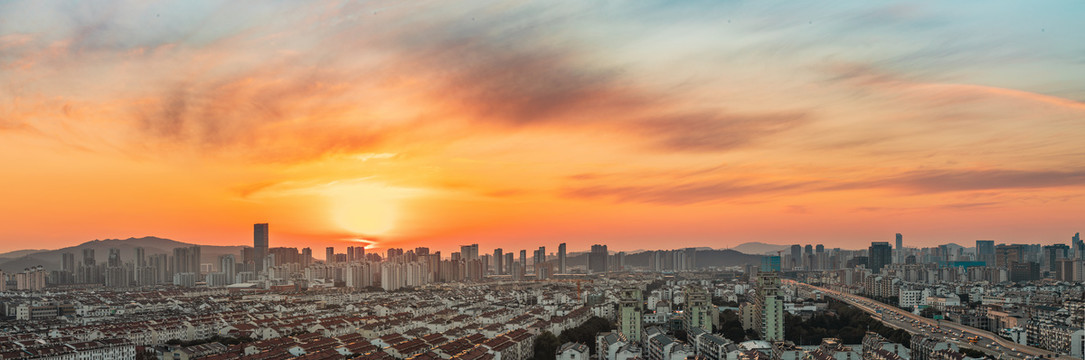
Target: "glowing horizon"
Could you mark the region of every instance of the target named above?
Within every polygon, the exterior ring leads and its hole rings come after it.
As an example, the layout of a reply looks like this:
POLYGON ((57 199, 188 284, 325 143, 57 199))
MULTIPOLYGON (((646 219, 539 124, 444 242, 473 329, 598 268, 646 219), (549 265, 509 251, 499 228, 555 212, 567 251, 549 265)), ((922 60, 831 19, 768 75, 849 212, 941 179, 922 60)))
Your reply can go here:
POLYGON ((902 232, 909 247, 988 239, 1011 243, 1065 243, 1085 226, 1085 149, 1085 29, 1083 4, 996 2, 975 6, 938 2, 800 4, 788 2, 723 3, 707 2, 587 3, 561 0, 542 2, 329 1, 246 4, 227 2, 102 3, 15 1, 0 4, 0 162, 7 171, 0 179, 0 252, 29 248, 58 248, 96 239, 153 236, 209 245, 251 245, 251 224, 272 223, 272 246, 344 247, 359 238, 377 248, 423 246, 448 251, 463 243, 517 250, 568 243, 570 252, 601 242, 617 249, 728 247, 747 242, 822 244, 855 249, 902 232))

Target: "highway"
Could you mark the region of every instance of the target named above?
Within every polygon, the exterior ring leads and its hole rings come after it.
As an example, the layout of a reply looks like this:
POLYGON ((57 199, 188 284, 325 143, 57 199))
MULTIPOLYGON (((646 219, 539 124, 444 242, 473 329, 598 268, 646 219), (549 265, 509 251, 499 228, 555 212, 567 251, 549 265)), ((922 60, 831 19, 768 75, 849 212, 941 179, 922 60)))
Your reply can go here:
POLYGON ((918 334, 930 337, 941 337, 955 343, 960 347, 981 350, 999 359, 1034 359, 1047 358, 1065 360, 1081 360, 1068 356, 1060 356, 1050 351, 1029 346, 1014 343, 990 332, 959 324, 949 321, 940 321, 919 316, 899 308, 856 295, 844 293, 812 285, 799 283, 792 280, 784 280, 790 284, 820 291, 824 294, 848 303, 878 317, 882 322, 894 327, 903 329, 913 334, 918 334), (978 335, 979 341, 972 345, 967 339, 978 335))

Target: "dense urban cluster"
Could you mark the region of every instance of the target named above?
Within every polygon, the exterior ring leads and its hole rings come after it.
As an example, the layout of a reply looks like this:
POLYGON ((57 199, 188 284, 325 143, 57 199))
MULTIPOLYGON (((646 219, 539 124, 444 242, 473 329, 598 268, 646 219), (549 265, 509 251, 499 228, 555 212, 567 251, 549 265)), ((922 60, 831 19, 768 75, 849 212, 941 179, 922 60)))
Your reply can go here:
POLYGON ((253 246, 206 261, 199 246, 175 247, 170 254, 146 254, 138 247, 128 259, 112 248, 103 264, 98 262, 92 249, 85 249, 78 264, 70 251, 62 254, 61 269, 30 268, 2 277, 0 359, 298 359, 469 360, 679 360, 810 359, 959 360, 1001 356, 1016 359, 1063 354, 1081 358, 1084 315, 1080 273, 1085 248, 1076 235, 1071 246, 1007 245, 981 240, 974 249, 952 244, 929 248, 904 248, 899 233, 896 246, 877 241, 866 250, 841 250, 809 245, 769 252, 734 266, 710 266, 703 249, 610 253, 605 245, 595 245, 585 254, 568 254, 564 243, 551 255, 541 246, 531 254, 494 249, 481 255, 477 244, 465 245, 448 257, 426 248, 388 249, 378 254, 351 245, 343 254, 328 247, 323 260, 314 259, 311 250, 268 246, 268 225, 255 225, 253 246), (1009 340, 979 338, 982 330, 992 331, 1009 340), (968 328, 942 328, 949 321, 968 328), (1007 348, 999 340, 1022 346, 1007 348), (1033 347, 1053 351, 1045 355, 1033 347))
POLYGON ((895 247, 886 242, 873 242, 866 251, 827 250, 822 247, 793 245, 789 252, 764 256, 762 268, 786 273, 805 282, 845 293, 866 296, 926 316, 996 333, 1021 345, 1028 345, 1080 358, 1085 351, 1085 290, 1080 283, 1085 277, 1085 244, 1076 233, 1069 244, 997 244, 990 240, 976 240, 975 247, 967 248, 954 244, 923 248, 902 247, 902 235, 897 234, 895 247))

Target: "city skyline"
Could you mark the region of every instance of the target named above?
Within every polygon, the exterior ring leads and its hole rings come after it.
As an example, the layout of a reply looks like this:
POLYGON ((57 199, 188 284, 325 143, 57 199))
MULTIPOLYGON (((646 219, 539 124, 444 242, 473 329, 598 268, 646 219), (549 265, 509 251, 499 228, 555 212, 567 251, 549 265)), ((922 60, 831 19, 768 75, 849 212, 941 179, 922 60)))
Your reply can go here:
POLYGON ((0 2, 0 281, 0 360, 279 360, 1085 360, 1085 51, 1085 1, 799 1, 355 0, 260 1, 4 0, 0 2))
POLYGON ((977 6, 940 2, 875 3, 848 1, 819 4, 756 2, 553 3, 489 1, 241 4, 208 2, 60 4, 38 1, 10 1, 0 4, 0 166, 10 170, 0 180, 0 251, 64 247, 93 239, 155 236, 208 245, 243 244, 252 236, 246 224, 275 223, 274 240, 321 249, 363 239, 384 248, 480 243, 511 250, 521 243, 565 243, 577 251, 599 242, 631 250, 661 244, 722 248, 752 241, 788 244, 795 240, 851 249, 906 233, 913 245, 982 240, 1048 244, 1081 230, 1085 179, 1079 140, 1085 136, 1085 85, 1083 4, 1070 2, 1001 2, 977 6))
MULTIPOLYGON (((916 239, 908 238, 907 243, 901 233, 892 234, 892 242, 876 239, 861 243, 855 243, 855 247, 826 246, 822 243, 808 241, 796 243, 772 243, 753 241, 731 244, 725 247, 715 247, 707 244, 701 245, 654 248, 650 247, 630 248, 615 248, 611 245, 611 250, 632 253, 638 252, 688 248, 723 250, 731 250, 742 246, 769 247, 779 246, 782 252, 788 252, 787 247, 801 246, 805 245, 811 251, 816 244, 818 252, 831 248, 850 251, 867 249, 870 244, 878 242, 887 242, 893 250, 900 249, 903 243, 907 249, 917 249, 954 244, 967 248, 974 248, 973 242, 991 242, 995 244, 1025 244, 1046 246, 1072 244, 1080 239, 1080 232, 1075 232, 1061 240, 1046 242, 988 239, 978 239, 933 243, 929 241, 921 241, 914 243, 916 239)), ((275 244, 267 223, 252 224, 251 240, 246 243, 228 244, 215 244, 186 242, 175 239, 164 239, 197 246, 238 246, 253 249, 258 255, 262 252, 266 254, 269 248, 281 247, 298 249, 315 247, 347 251, 357 248, 379 253, 392 249, 411 249, 419 246, 448 254, 455 252, 463 252, 465 247, 474 246, 474 256, 478 256, 479 243, 436 246, 421 242, 396 246, 382 247, 378 242, 362 241, 350 241, 327 244, 321 243, 317 246, 304 242, 297 244, 287 242, 275 244)), ((554 256, 559 260, 567 248, 567 243, 563 242, 541 242, 534 245, 513 245, 525 250, 536 247, 540 250, 545 249, 547 245, 559 245, 545 254, 554 256)), ((13 253, 44 251, 56 251, 65 248, 82 245, 88 242, 80 242, 57 248, 43 248, 39 249, 25 248, 18 248, 2 250, 13 253)), ((567 252, 586 254, 599 243, 589 243, 582 247, 575 248, 567 252)), ((483 244, 483 248, 490 250, 502 250, 500 246, 483 244)), ((130 240, 139 238, 131 237, 127 239, 96 239, 92 241, 115 240, 130 240)), ((765 255, 771 252, 743 252, 752 255, 765 255)))

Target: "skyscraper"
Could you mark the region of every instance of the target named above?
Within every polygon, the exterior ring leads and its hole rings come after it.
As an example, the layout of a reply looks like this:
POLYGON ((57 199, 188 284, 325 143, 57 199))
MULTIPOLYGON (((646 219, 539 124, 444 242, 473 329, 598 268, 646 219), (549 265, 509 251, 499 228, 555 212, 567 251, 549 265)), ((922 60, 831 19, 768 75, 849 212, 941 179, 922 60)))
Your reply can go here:
POLYGON ((1051 245, 1043 246, 1043 261, 1046 269, 1053 272, 1056 271, 1056 265, 1058 261, 1069 257, 1069 246, 1062 244, 1051 245))
POLYGON ((515 275, 514 272, 515 268, 514 264, 516 264, 513 252, 509 252, 504 254, 505 258, 504 262, 505 268, 504 273, 508 275, 515 275))
POLYGON ((75 273, 75 263, 74 254, 66 252, 62 254, 62 271, 70 272, 71 273, 75 273))
POLYGON ((307 268, 311 263, 313 259, 312 249, 308 247, 301 249, 301 262, 302 268, 307 268))
POLYGON ((697 268, 696 261, 696 256, 697 252, 696 248, 685 248, 684 251, 685 255, 686 265, 685 270, 694 270, 697 268))
POLYGON ((326 264, 330 264, 335 262, 335 258, 334 247, 327 247, 326 250, 326 255, 325 262, 326 264))
POLYGON ((781 271, 780 256, 774 256, 765 255, 761 257, 761 261, 760 272, 778 271, 777 272, 781 271))
POLYGON ((236 258, 230 254, 226 254, 219 257, 220 265, 220 270, 225 276, 225 280, 227 285, 235 283, 236 269, 236 258))
POLYGON ((499 248, 495 248, 493 256, 494 260, 494 273, 497 275, 501 275, 506 272, 504 267, 505 261, 504 263, 504 258, 503 249, 499 248))
POLYGON ((1014 244, 1010 245, 1004 244, 1000 244, 995 247, 995 266, 1009 268, 1015 263, 1024 262, 1024 255, 1027 245, 1019 244, 1014 244))
POLYGON ((536 251, 534 257, 534 264, 540 264, 546 262, 546 253, 545 246, 540 246, 536 251))
POLYGON ((893 248, 894 258, 896 263, 903 263, 904 256, 903 247, 903 241, 901 233, 895 233, 895 247, 893 248))
POLYGON ((567 271, 567 264, 566 243, 560 243, 558 249, 558 273, 565 274, 567 271))
POLYGON ((527 254, 526 250, 520 250, 519 262, 521 271, 525 271, 526 273, 527 265, 527 254))
POLYGON ((83 249, 83 265, 92 267, 96 265, 95 253, 94 249, 83 249))
POLYGON ((470 261, 479 259, 479 248, 478 244, 473 244, 469 245, 461 245, 461 257, 466 261, 470 261))
POLYGON ((790 267, 793 269, 802 266, 802 247, 797 244, 791 246, 790 267))
POLYGON ((120 267, 122 263, 120 254, 120 250, 117 248, 110 248, 107 263, 107 267, 120 267))
POLYGON ((813 270, 813 249, 812 245, 808 244, 804 248, 804 252, 802 258, 800 262, 803 267, 803 269, 808 270, 813 270))
POLYGON ((590 273, 604 273, 608 270, 607 262, 609 255, 606 245, 600 245, 596 244, 591 246, 591 251, 588 258, 588 268, 590 273))
POLYGON ((254 272, 258 273, 262 271, 265 267, 264 263, 265 259, 268 254, 269 238, 269 225, 266 223, 262 223, 258 224, 254 224, 254 272))
POLYGON ((137 267, 146 266, 145 257, 145 249, 142 247, 136 247, 134 250, 135 255, 134 256, 134 265, 137 267))
POLYGON ((980 261, 985 261, 987 266, 995 266, 995 242, 992 240, 976 240, 976 247, 975 245, 977 260, 980 261))
POLYGON ((190 247, 181 247, 173 249, 173 271, 175 274, 180 273, 189 273, 194 274, 197 279, 200 273, 200 246, 192 246, 190 247))
POLYGON ((891 256, 892 252, 891 245, 887 242, 872 242, 868 252, 868 261, 869 267, 873 273, 879 273, 882 268, 891 262, 891 256))
POLYGON ((1073 253, 1073 257, 1076 259, 1085 259, 1085 243, 1080 238, 1080 233, 1075 233, 1071 240, 1071 246, 1073 253))

